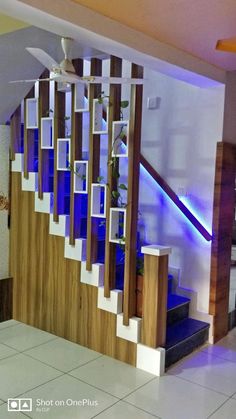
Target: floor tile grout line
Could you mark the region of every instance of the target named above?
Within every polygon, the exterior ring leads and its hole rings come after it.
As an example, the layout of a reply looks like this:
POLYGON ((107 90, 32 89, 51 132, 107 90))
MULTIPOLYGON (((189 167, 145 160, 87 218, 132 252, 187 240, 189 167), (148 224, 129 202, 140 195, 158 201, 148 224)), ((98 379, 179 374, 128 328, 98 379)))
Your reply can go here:
MULTIPOLYGON (((0 322, 0 331, 3 330, 13 327, 18 326, 22 324, 25 324, 20 322, 19 322, 15 324, 9 325, 5 327, 1 327, 1 324, 5 322, 0 322)), ((12 318, 11 320, 13 320, 12 318)))
POLYGON ((120 400, 125 401, 124 399, 127 397, 128 397, 132 394, 138 390, 139 390, 156 379, 160 377, 154 376, 156 377, 154 377, 150 380, 143 384, 138 387, 137 387, 129 393, 120 399, 120 400))
MULTIPOLYGON (((18 397, 25 395, 23 394, 27 394, 27 393, 37 389, 38 388, 47 384, 67 374, 62 374, 58 376, 46 381, 46 382, 40 384, 27 390, 22 393, 20 393, 13 398, 20 398, 18 397)), ((7 403, 6 400, 5 402, 7 403)))
POLYGON ((206 419, 210 419, 212 416, 213 415, 227 403, 230 399, 230 396, 228 399, 223 402, 219 407, 218 405, 218 408, 211 413, 206 419))
MULTIPOLYGON (((32 416, 30 416, 24 412, 20 412, 21 414, 29 419, 33 419, 32 416)), ((8 402, 4 402, 4 403, 0 405, 0 408, 5 405, 7 406, 8 404, 8 402)))
POLYGON ((23 353, 29 350, 34 349, 45 344, 57 339, 57 337, 53 338, 51 338, 48 340, 44 342, 29 348, 22 350, 18 350, 8 344, 4 342, 0 342, 0 344, 3 344, 9 348, 12 349, 16 350, 19 353, 23 353))
POLYGON ((87 385, 96 389, 109 395, 110 396, 111 396, 119 400, 123 400, 121 398, 105 390, 91 384, 77 377, 70 374, 65 373, 67 374, 64 375, 68 375, 73 378, 74 378, 79 381, 87 385))
POLYGON ((109 406, 104 409, 95 415, 90 418, 91 419, 93 419, 97 417, 101 414, 108 410, 121 401, 119 400, 116 401, 116 402, 109 406))
POLYGON ((66 373, 69 374, 75 370, 79 369, 79 368, 83 367, 88 364, 92 362, 97 360, 103 356, 101 355, 99 355, 99 356, 95 358, 85 362, 84 364, 79 365, 79 366, 67 371, 66 373))
POLYGON ((177 378, 190 383, 198 386, 205 389, 216 393, 224 396, 228 398, 232 397, 231 396, 227 394, 221 392, 211 388, 195 382, 190 380, 191 379, 189 379, 182 377, 179 376, 174 374, 168 374, 169 377, 173 376, 177 378))
POLYGON ((147 413, 155 418, 159 419, 163 419, 161 417, 149 412, 150 411, 148 411, 133 404, 125 400, 122 400, 123 402, 128 404, 146 413, 147 413))
MULTIPOLYGON (((36 361, 40 362, 46 366, 53 368, 58 371, 64 373, 62 374, 66 374, 76 369, 80 368, 80 366, 73 368, 72 370, 66 371, 61 370, 43 361, 36 358, 31 355, 26 353, 21 353, 26 356, 27 356, 36 361)), ((82 366, 86 365, 93 361, 95 359, 88 361, 81 365, 82 366)), ((96 358, 97 360, 100 356, 97 358, 96 358)))
MULTIPOLYGON (((222 357, 222 356, 210 353, 206 350, 202 350, 201 352, 203 352, 205 354, 211 355, 212 357, 216 357, 216 358, 224 360, 230 362, 236 363, 236 358, 235 360, 231 360, 227 358, 222 357)), ((229 348, 228 348, 225 350, 233 350, 229 348)), ((236 351, 235 354, 236 356, 236 351)))

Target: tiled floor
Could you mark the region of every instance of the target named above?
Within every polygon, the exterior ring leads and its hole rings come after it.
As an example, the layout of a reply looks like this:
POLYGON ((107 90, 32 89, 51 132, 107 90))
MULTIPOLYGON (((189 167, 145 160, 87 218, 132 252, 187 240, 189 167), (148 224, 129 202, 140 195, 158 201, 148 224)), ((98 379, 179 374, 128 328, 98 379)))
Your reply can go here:
POLYGON ((0 419, 30 418, 83 419, 87 418, 112 419, 150 419, 154 417, 165 419, 236 419, 236 329, 215 346, 205 346, 169 369, 165 376, 159 378, 95 352, 50 334, 11 320, 0 324, 0 419), (32 411, 23 413, 7 411, 7 398, 32 398, 32 411))

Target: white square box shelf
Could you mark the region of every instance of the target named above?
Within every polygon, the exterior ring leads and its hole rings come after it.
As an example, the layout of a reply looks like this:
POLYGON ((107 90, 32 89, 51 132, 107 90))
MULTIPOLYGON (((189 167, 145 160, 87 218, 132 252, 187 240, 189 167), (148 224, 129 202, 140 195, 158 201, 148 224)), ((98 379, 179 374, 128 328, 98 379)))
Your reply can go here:
POLYGON ((53 149, 54 147, 54 118, 50 117, 43 117, 45 118, 41 118, 41 148, 44 149, 53 149))
POLYGON ((103 184, 96 183, 92 184, 91 197, 91 216, 105 218, 106 216, 106 201, 107 185, 103 184))
POLYGON ((99 99, 94 99, 93 102, 93 134, 107 134, 108 132, 108 122, 109 110, 109 104, 108 100, 104 99, 103 103, 99 103, 99 99), (106 113, 106 122, 103 118, 103 113, 104 109, 106 113))
POLYGON ((88 194, 88 161, 79 160, 74 162, 74 193, 88 194))
POLYGON ((110 228, 109 235, 109 241, 115 243, 121 243, 124 241, 121 239, 125 239, 126 225, 126 209, 122 208, 110 208, 110 217, 109 230, 110 228))
POLYGON ((69 170, 70 158, 70 139, 68 138, 58 138, 57 147, 57 170, 65 171, 69 170))
POLYGON ((113 121, 112 126, 112 157, 128 157, 129 132, 129 121, 113 121), (126 139, 126 147, 124 144, 122 139, 126 139))
POLYGON ((77 112, 85 112, 89 111, 89 86, 84 83, 77 83, 76 85, 75 83, 75 88, 74 107, 74 111, 77 112), (86 92, 86 89, 87 87, 88 97, 85 96, 86 92))
POLYGON ((36 98, 30 98, 26 99, 26 128, 29 129, 37 129, 38 127, 38 99, 36 98))

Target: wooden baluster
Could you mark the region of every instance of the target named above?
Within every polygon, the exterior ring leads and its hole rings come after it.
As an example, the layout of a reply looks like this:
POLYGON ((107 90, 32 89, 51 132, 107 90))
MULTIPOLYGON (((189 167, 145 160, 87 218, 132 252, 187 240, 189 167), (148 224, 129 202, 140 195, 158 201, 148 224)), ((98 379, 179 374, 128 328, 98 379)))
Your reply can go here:
POLYGON ((29 98, 33 98, 34 96, 34 86, 29 92, 25 98, 24 101, 24 178, 27 179, 29 178, 29 172, 30 170, 34 170, 32 162, 32 156, 34 153, 34 130, 32 129, 27 129, 26 126, 27 121, 26 120, 27 116, 26 105, 26 100, 29 98))
MULTIPOLYGON (((98 97, 101 91, 101 84, 91 84, 90 87, 89 110, 90 112, 90 125, 89 148, 89 154, 88 177, 88 201, 87 224, 86 265, 86 269, 91 272, 92 268, 92 263, 96 260, 97 256, 98 237, 97 236, 97 220, 91 217, 91 187, 92 183, 97 182, 97 177, 99 176, 100 162, 100 135, 96 134, 93 134, 92 130, 93 124, 93 99, 98 97)), ((102 61, 95 58, 91 60, 91 75, 101 76, 102 72, 102 61)))
MULTIPOLYGON (((130 118, 129 144, 128 151, 128 186, 127 199, 126 218, 125 251, 125 269, 124 282, 123 323, 128 326, 130 318, 135 315, 136 307, 136 258, 138 209, 139 189, 140 155, 141 135, 142 111, 142 103, 143 85, 131 85, 131 94, 130 107, 131 111, 130 118)), ((143 78, 143 68, 132 63, 132 77, 139 78, 143 78)))
MULTIPOLYGON (((109 184, 109 188, 107 192, 106 207, 106 232, 105 255, 105 264, 104 287, 104 296, 108 298, 110 297, 110 290, 115 288, 116 264, 116 244, 109 241, 110 215, 110 208, 115 205, 112 201, 111 191, 117 190, 117 178, 113 176, 114 168, 108 163, 108 170, 107 183, 109 184)), ((108 128, 108 159, 112 158, 111 157, 112 149, 113 146, 112 141, 112 122, 115 120, 120 120, 120 112, 121 90, 121 85, 115 84, 110 84, 110 93, 109 100, 112 105, 109 109, 108 128)), ((121 77, 122 73, 122 59, 112 56, 111 55, 110 68, 110 77, 121 77)), ((117 161, 117 170, 119 166, 118 158, 117 161)))
POLYGON ((57 156, 58 138, 65 138, 65 126, 64 122, 65 112, 65 93, 61 92, 57 90, 57 83, 55 83, 55 93, 54 126, 54 189, 54 196, 53 219, 54 223, 59 221, 59 214, 62 214, 64 210, 64 188, 62 192, 62 187, 64 183, 65 173, 57 170, 57 156), (59 186, 60 188, 60 196, 59 193, 59 186))
MULTIPOLYGON (((82 145, 83 123, 83 114, 80 112, 75 112, 75 86, 73 83, 72 87, 71 104, 71 159, 70 163, 72 168, 74 169, 74 160, 82 160, 82 145)), ((70 245, 74 245, 76 235, 78 238, 79 230, 79 213, 75 220, 75 209, 78 205, 80 197, 78 194, 74 194, 74 173, 71 169, 71 178, 70 183, 71 187, 70 206, 70 237, 69 241, 70 245)), ((83 59, 77 59, 72 61, 73 62, 77 75, 82 76, 83 74, 83 59)))
POLYGON ((15 153, 19 153, 22 152, 21 147, 21 106, 20 104, 13 114, 10 121, 11 136, 10 149, 10 158, 11 160, 15 160, 15 153))
POLYGON ((165 345, 166 337, 167 298, 168 288, 168 256, 172 249, 168 247, 151 245, 142 247, 142 253, 144 253, 144 272, 143 285, 142 332, 141 342, 145 345, 154 348, 165 345))
MULTIPOLYGON (((39 82, 39 113, 38 144, 38 198, 41 199, 43 198, 43 192, 49 192, 49 150, 41 148, 41 117, 51 116, 48 114, 49 110, 49 91, 50 85, 48 81, 39 82)), ((49 71, 45 70, 42 74, 40 78, 49 78, 49 71)))

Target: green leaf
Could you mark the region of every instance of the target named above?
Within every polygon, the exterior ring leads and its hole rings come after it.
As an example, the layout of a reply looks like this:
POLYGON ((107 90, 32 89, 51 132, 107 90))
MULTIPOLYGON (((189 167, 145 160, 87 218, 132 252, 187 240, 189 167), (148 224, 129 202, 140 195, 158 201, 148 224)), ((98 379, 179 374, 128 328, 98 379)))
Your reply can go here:
POLYGON ((119 189, 126 190, 127 192, 128 189, 126 185, 124 184, 119 184, 118 188, 119 186, 119 189))
POLYGON ((103 98, 101 97, 98 98, 98 103, 101 104, 103 104, 103 98))
POLYGON ((129 105, 129 101, 127 100, 123 100, 125 101, 121 101, 120 104, 121 108, 127 108, 129 105))
POLYGON ((103 176, 99 176, 97 177, 97 181, 98 183, 103 182, 101 181, 105 178, 103 176))
POLYGON ((65 121, 70 119, 70 116, 65 116, 64 119, 65 121))
POLYGON ((114 199, 118 199, 120 197, 120 193, 117 191, 112 191, 112 196, 114 199))

